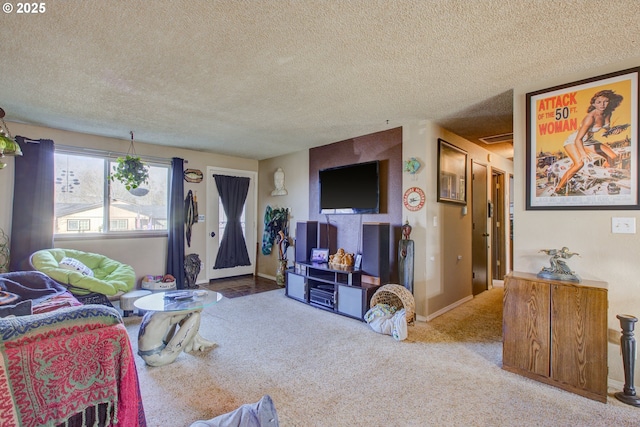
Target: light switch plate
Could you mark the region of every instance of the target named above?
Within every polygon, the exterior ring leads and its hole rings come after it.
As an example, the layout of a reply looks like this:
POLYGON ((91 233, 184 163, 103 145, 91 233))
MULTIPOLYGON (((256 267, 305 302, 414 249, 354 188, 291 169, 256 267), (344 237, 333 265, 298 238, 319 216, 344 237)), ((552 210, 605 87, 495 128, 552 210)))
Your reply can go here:
POLYGON ((636 234, 636 223, 635 218, 629 217, 612 217, 612 224, 611 222, 612 229, 612 233, 629 234, 636 234))

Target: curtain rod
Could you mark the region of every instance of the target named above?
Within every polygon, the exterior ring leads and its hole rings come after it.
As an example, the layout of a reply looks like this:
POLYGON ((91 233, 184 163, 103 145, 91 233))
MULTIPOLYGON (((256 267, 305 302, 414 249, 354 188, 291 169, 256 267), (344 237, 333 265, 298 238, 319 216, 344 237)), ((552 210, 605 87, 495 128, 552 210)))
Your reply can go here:
MULTIPOLYGON (((116 157, 114 158, 125 156, 128 154, 126 153, 107 150, 97 149, 59 144, 55 144, 56 150, 64 152, 76 153, 80 152, 93 153, 93 154, 107 157, 116 157)), ((151 156, 137 154, 138 156, 147 161, 164 164, 171 163, 171 158, 166 158, 151 156)), ((184 163, 188 163, 188 160, 184 160, 183 159, 184 163)))

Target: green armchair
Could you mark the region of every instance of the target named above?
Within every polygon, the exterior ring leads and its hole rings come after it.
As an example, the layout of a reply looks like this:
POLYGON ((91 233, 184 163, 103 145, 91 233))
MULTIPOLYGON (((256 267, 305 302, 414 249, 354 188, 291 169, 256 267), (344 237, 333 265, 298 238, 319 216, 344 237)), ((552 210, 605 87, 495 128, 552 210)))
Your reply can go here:
POLYGON ((34 269, 43 273, 60 283, 68 287, 69 291, 76 295, 85 295, 96 293, 111 296, 129 291, 135 288, 136 278, 135 271, 131 266, 99 254, 70 249, 54 248, 36 251, 31 255, 30 262, 34 269), (85 273, 81 272, 82 269, 71 269, 60 262, 69 259, 84 268, 85 273))

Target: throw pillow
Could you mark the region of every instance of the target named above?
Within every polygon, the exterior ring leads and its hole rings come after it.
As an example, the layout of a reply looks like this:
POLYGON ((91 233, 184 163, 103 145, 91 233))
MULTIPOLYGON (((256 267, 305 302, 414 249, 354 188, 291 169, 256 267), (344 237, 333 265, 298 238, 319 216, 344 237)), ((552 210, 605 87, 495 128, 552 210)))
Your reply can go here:
POLYGON ((74 258, 68 257, 64 257, 59 263, 59 267, 70 270, 74 270, 80 272, 81 274, 93 277, 94 275, 92 270, 85 265, 80 261, 74 258))

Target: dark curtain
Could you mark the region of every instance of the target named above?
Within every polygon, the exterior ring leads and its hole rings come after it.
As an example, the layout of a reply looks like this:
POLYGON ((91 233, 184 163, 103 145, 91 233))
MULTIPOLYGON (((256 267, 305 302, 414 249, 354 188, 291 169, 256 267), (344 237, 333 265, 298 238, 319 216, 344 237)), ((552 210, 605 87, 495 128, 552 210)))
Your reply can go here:
POLYGON ((216 259, 213 269, 228 268, 239 266, 247 266, 251 265, 241 224, 241 217, 243 209, 248 192, 250 182, 250 178, 244 177, 237 177, 221 175, 214 175, 216 185, 225 213, 227 217, 227 221, 221 241, 216 259))
POLYGON ((15 172, 13 206, 10 251, 10 271, 31 270, 29 259, 31 254, 36 250, 53 248, 55 174, 54 169, 54 142, 50 140, 32 140, 16 135, 16 140, 22 149, 23 156, 15 158, 15 172))
POLYGON ((166 268, 166 272, 174 276, 176 280, 176 287, 183 290, 185 277, 184 268, 185 249, 184 236, 185 231, 184 192, 183 180, 184 164, 184 160, 179 158, 172 158, 171 178, 169 185, 170 202, 168 224, 168 244, 166 268))

